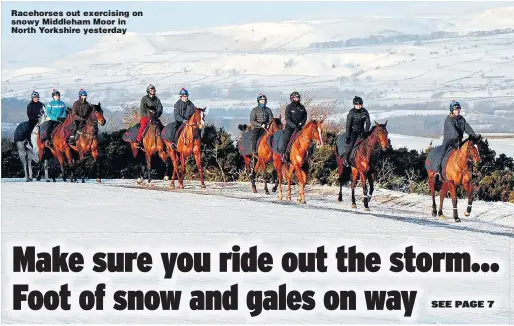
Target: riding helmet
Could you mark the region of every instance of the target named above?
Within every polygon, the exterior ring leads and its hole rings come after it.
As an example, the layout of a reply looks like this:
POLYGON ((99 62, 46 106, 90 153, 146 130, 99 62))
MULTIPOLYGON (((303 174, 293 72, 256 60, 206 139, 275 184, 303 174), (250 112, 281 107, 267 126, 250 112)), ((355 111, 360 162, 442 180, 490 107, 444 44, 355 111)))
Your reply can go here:
POLYGON ((297 97, 299 102, 301 99, 301 97, 299 93, 295 91, 296 92, 291 93, 290 96, 290 100, 293 101, 293 97, 297 97))
POLYGON ((357 105, 358 104, 363 105, 363 101, 361 97, 355 96, 353 100, 353 105, 357 105))
POLYGON ((452 100, 451 104, 450 102, 450 106, 449 108, 451 113, 453 113, 453 112, 455 108, 459 108, 460 109, 461 107, 459 103, 460 102, 458 102, 454 100, 452 100))
POLYGON ((81 89, 80 90, 78 96, 79 94, 79 98, 81 96, 87 96, 87 92, 85 90, 81 89))
POLYGON ((58 90, 54 89, 53 89, 52 93, 52 97, 56 96, 54 95, 59 95, 60 97, 60 92, 58 90))
POLYGON ((31 94, 31 99, 35 98, 39 98, 39 93, 34 90, 33 91, 31 94))
POLYGON ((189 92, 184 88, 182 88, 179 93, 179 96, 188 96, 189 98, 189 92))
POLYGON ((147 94, 149 94, 149 92, 151 89, 156 90, 155 86, 151 84, 149 84, 146 89, 147 94))
POLYGON ((260 93, 259 93, 257 97, 257 102, 258 102, 262 99, 266 100, 265 101, 265 103, 267 102, 267 98, 264 94, 260 93))

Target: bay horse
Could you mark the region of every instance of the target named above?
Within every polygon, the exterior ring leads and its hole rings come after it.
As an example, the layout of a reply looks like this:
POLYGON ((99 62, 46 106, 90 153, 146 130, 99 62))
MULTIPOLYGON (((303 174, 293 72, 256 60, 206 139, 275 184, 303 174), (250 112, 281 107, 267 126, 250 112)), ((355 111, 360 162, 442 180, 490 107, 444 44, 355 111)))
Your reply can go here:
MULTIPOLYGON (((281 121, 281 115, 277 118, 273 118, 267 130, 265 128, 265 134, 261 138, 257 148, 257 154, 242 155, 245 163, 245 168, 248 173, 253 192, 257 193, 255 181, 256 173, 261 170, 264 175, 264 189, 266 194, 269 195, 269 191, 267 186, 269 179, 269 174, 265 172, 268 165, 273 162, 273 153, 268 144, 268 138, 275 132, 282 129, 283 125, 281 121), (254 162, 256 158, 258 162, 254 162)), ((275 185, 273 188, 273 192, 275 192, 278 186, 278 178, 275 185)))
POLYGON ((40 133, 37 134, 36 141, 38 149, 39 161, 42 161, 43 155, 45 153, 45 149, 49 149, 54 157, 56 157, 59 161, 62 173, 63 181, 66 182, 66 171, 64 167, 64 158, 66 158, 70 171, 70 181, 76 181, 74 173, 74 160, 72 155, 71 148, 68 143, 67 139, 70 133, 71 125, 73 122, 71 115, 71 108, 68 107, 66 116, 64 122, 58 124, 54 129, 51 135, 53 146, 50 147, 41 142, 40 133))
POLYGON ((298 203, 306 204, 304 191, 307 179, 308 154, 309 149, 312 141, 316 140, 322 147, 323 143, 321 126, 326 117, 326 116, 319 120, 312 120, 307 123, 301 131, 291 137, 296 137, 292 140, 291 149, 289 155, 289 163, 282 163, 282 156, 273 152, 273 162, 277 173, 279 189, 278 199, 282 200, 283 196, 282 189, 282 180, 284 174, 288 182, 287 199, 291 201, 291 183, 295 171, 299 182, 298 203))
MULTIPOLYGON (((166 152, 164 143, 161 137, 162 126, 159 120, 155 118, 156 111, 152 110, 149 110, 150 115, 149 116, 150 121, 148 123, 147 130, 142 139, 143 149, 138 147, 135 142, 129 142, 132 152, 134 158, 137 158, 140 149, 144 153, 146 164, 146 168, 148 176, 148 184, 151 184, 151 159, 156 152, 166 166, 166 170, 164 180, 169 180, 166 174, 169 168, 168 157, 166 152)), ((140 176, 137 181, 138 184, 142 184, 144 177, 144 171, 145 167, 144 162, 141 162, 140 176)))
POLYGON ((90 152, 94 161, 92 169, 96 168, 96 181, 100 183, 101 182, 100 175, 100 169, 98 159, 99 154, 98 147, 98 129, 97 125, 104 126, 106 122, 100 102, 97 104, 91 104, 92 109, 86 118, 85 124, 81 132, 76 139, 75 145, 70 145, 71 148, 79 154, 79 159, 78 164, 81 164, 82 174, 82 183, 85 182, 84 176, 85 164, 85 155, 90 152))
MULTIPOLYGON (((375 120, 375 126, 372 127, 367 136, 359 140, 355 143, 355 156, 353 164, 350 164, 351 174, 352 208, 357 208, 355 200, 355 188, 357 184, 357 179, 360 175, 360 180, 362 185, 364 198, 363 199, 364 206, 366 211, 370 211, 368 204, 372 197, 374 189, 374 173, 375 171, 372 165, 372 159, 378 145, 384 151, 388 150, 389 146, 387 126, 387 121, 383 124, 378 124, 375 120), (370 188, 368 193, 366 181, 368 180, 370 188)), ((340 189, 337 201, 342 202, 342 186, 346 181, 345 167, 343 163, 343 158, 340 157, 337 152, 337 144, 335 153, 338 170, 340 189)), ((346 137, 351 136, 347 133, 346 137)))
POLYGON ((436 218, 436 213, 442 219, 445 218, 442 211, 443 203, 449 189, 451 195, 453 208, 453 217, 456 222, 462 222, 458 216, 457 205, 457 186, 462 185, 467 193, 468 204, 464 215, 469 216, 471 212, 473 199, 473 193, 472 176, 473 166, 475 166, 481 161, 478 149, 475 143, 481 140, 469 137, 464 142, 460 143, 457 149, 453 149, 449 156, 445 165, 441 168, 443 180, 438 180, 441 176, 435 171, 431 170, 428 166, 430 162, 429 153, 425 164, 428 175, 428 181, 432 198, 432 216, 436 218), (435 201, 435 191, 439 191, 440 199, 439 211, 436 212, 437 208, 435 201))
POLYGON ((182 130, 176 142, 176 144, 171 141, 165 139, 164 142, 171 158, 174 166, 170 185, 171 189, 175 189, 175 179, 178 179, 178 185, 179 189, 184 189, 183 182, 185 171, 185 159, 194 153, 194 157, 197 165, 200 177, 201 188, 206 188, 204 182, 203 171, 201 163, 201 147, 200 130, 205 127, 205 108, 195 108, 194 112, 187 122, 183 123, 180 127, 182 130), (181 173, 179 173, 179 164, 177 154, 178 152, 180 155, 180 159, 181 173))

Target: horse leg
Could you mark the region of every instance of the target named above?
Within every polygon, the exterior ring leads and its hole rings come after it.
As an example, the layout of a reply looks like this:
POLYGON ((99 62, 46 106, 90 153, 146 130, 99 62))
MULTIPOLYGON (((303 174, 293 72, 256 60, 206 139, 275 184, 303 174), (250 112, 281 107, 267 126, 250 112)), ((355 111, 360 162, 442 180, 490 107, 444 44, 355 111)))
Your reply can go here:
POLYGON ((268 185, 270 177, 268 172, 267 171, 265 162, 261 159, 259 159, 257 165, 258 163, 258 167, 262 169, 262 171, 264 182, 264 190, 266 195, 267 195, 271 194, 269 192, 268 185))
POLYGON ((166 145, 170 154, 171 160, 173 165, 173 169, 170 186, 171 189, 175 189, 175 180, 179 179, 178 178, 178 162, 175 150, 172 147, 169 143, 166 143, 166 145))
POLYGON ((245 169, 248 175, 252 190, 253 193, 257 193, 254 176, 254 170, 252 170, 252 161, 254 160, 253 156, 244 156, 245 169))
POLYGON ((471 180, 466 184, 465 185, 465 189, 467 193, 467 197, 468 201, 467 208, 464 214, 466 216, 470 216, 471 210, 472 210, 473 194, 473 186, 471 180))
MULTIPOLYGON (((287 174, 286 177, 288 182, 287 197, 288 200, 291 200, 291 195, 292 189, 291 191, 292 186, 291 186, 295 168, 295 165, 291 164, 289 167, 288 172, 286 167, 287 174)), ((300 178, 299 174, 298 176, 298 180, 300 178)))
POLYGON ((368 204, 368 191, 366 182, 366 178, 364 174, 365 173, 360 173, 360 179, 363 190, 363 201, 365 209, 365 211, 369 211, 370 210, 368 204))
POLYGON ((200 142, 198 139, 195 143, 193 150, 194 155, 196 163, 199 173, 201 188, 206 188, 204 181, 202 164, 201 163, 201 151, 200 142))
POLYGON ((66 173, 65 174, 64 157, 63 158, 62 153, 59 152, 57 155, 58 160, 60 164, 61 170, 62 172, 63 182, 67 182, 65 175, 66 173))
POLYGON ((437 208, 435 200, 435 183, 434 176, 433 174, 429 174, 429 177, 428 182, 431 195, 432 199, 432 216, 435 217, 437 216, 437 208))
POLYGON ((449 184, 449 188, 452 199, 453 213, 453 217, 456 223, 457 222, 461 222, 461 221, 458 216, 457 203, 457 199, 456 186, 453 181, 450 181, 449 184))
POLYGON ((352 181, 351 185, 352 195, 352 208, 357 208, 355 198, 355 189, 357 182, 357 178, 359 174, 358 170, 353 168, 352 169, 352 181))
POLYGON ((281 157, 277 155, 274 155, 273 163, 276 171, 277 171, 277 182, 279 193, 277 197, 279 201, 283 199, 282 186, 282 179, 283 175, 282 170, 282 164, 281 157))
POLYGON ((147 152, 146 157, 146 163, 148 178, 148 184, 152 183, 151 182, 151 160, 152 156, 151 154, 147 152))
POLYGON ((305 192, 305 186, 307 182, 307 175, 305 171, 299 166, 295 166, 296 173, 298 177, 299 185, 299 191, 298 202, 304 204, 306 204, 305 195, 304 190, 305 192))
POLYGON ((369 190, 367 198, 369 204, 370 200, 371 201, 374 190, 374 173, 370 171, 367 175, 367 180, 369 184, 369 190))
POLYGON ((275 175, 275 184, 273 188, 272 187, 272 192, 276 192, 276 191, 278 187, 278 173, 275 169, 272 173, 272 175, 275 175))
POLYGON ((338 202, 342 202, 342 196, 343 178, 343 174, 344 168, 342 159, 336 153, 336 160, 338 171, 339 190, 338 198, 338 202))
POLYGON ((438 214, 441 219, 444 219, 445 217, 443 214, 443 210, 442 212, 444 198, 445 198, 448 191, 448 182, 443 182, 440 192, 440 202, 438 214))
POLYGON ((30 181, 34 180, 33 179, 32 162, 32 157, 29 157, 29 155, 27 155, 28 163, 29 180, 30 181))
POLYGON ((180 161, 181 169, 179 177, 179 189, 184 189, 183 181, 185 176, 185 155, 182 153, 180 153, 180 161))

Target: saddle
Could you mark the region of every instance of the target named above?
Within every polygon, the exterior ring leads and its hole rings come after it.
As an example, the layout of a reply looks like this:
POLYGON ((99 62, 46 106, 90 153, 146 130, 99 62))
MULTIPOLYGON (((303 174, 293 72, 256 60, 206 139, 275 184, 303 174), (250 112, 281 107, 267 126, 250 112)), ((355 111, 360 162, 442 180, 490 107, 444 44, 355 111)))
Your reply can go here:
MULTIPOLYGON (((140 126, 139 122, 134 125, 126 130, 122 137, 122 140, 129 142, 136 142, 137 134, 139 130, 140 126)), ((152 124, 157 124, 157 127, 161 129, 162 131, 163 127, 163 126, 160 120, 150 120, 150 122, 148 123, 143 131, 142 135, 142 139, 144 138, 149 129, 152 124)))

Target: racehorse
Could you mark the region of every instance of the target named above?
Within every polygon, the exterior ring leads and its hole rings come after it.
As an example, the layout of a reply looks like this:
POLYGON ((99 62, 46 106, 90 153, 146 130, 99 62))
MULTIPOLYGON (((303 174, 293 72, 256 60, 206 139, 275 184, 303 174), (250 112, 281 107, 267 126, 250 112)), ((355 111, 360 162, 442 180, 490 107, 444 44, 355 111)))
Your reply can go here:
MULTIPOLYGON (((472 197, 473 193, 472 176, 473 166, 478 164, 481 161, 478 149, 475 143, 481 140, 470 137, 460 144, 457 149, 453 149, 449 154, 446 164, 443 164, 441 172, 443 180, 440 180, 440 175, 429 167, 430 162, 434 160, 433 149, 428 153, 425 165, 428 173, 428 181, 432 197, 432 216, 435 217, 437 213, 441 219, 445 219, 442 210, 444 199, 449 189, 452 198, 453 212, 453 217, 456 222, 462 222, 458 216, 457 205, 457 194, 456 190, 457 186, 462 185, 467 193, 468 204, 464 215, 469 216, 471 212, 473 199, 472 197), (435 191, 439 191, 440 199, 440 204, 439 211, 436 213, 437 207, 435 201, 435 191)), ((445 156, 445 153, 440 154, 445 156)))
POLYGON ((282 200, 283 196, 282 189, 282 180, 284 174, 288 182, 287 199, 291 201, 291 183, 295 171, 300 185, 297 202, 306 204, 304 191, 307 180, 308 152, 312 141, 315 140, 322 146, 323 144, 321 126, 327 116, 318 121, 314 120, 309 121, 299 133, 293 135, 291 138, 292 143, 289 158, 290 163, 282 164, 282 156, 276 153, 273 153, 273 158, 274 166, 277 172, 279 189, 278 199, 282 200))
POLYGON ((85 124, 81 132, 76 139, 75 145, 70 145, 71 148, 79 154, 79 160, 78 162, 81 166, 82 171, 81 175, 83 184, 85 181, 84 177, 85 163, 85 155, 91 152, 94 161, 92 169, 96 168, 96 181, 101 183, 100 175, 100 171, 98 159, 99 152, 98 151, 98 144, 97 125, 104 126, 106 122, 100 102, 97 105, 91 103, 92 109, 86 118, 85 124))
MULTIPOLYGON (((261 137, 260 141, 257 145, 257 154, 253 154, 243 155, 241 152, 242 150, 238 145, 240 154, 242 155, 245 163, 245 167, 250 179, 252 190, 255 194, 257 191, 255 181, 256 172, 262 171, 264 175, 264 189, 266 194, 270 194, 267 185, 269 180, 269 176, 266 172, 266 168, 268 164, 273 162, 273 153, 268 144, 268 138, 275 132, 282 129, 283 125, 281 121, 281 115, 277 118, 274 118, 267 129, 265 129, 265 134, 261 137), (255 163, 255 158, 258 161, 255 163)), ((278 186, 278 179, 272 190, 274 193, 278 186)))
MULTIPOLYGON (((144 153, 146 164, 146 168, 148 176, 148 184, 151 184, 151 159, 156 152, 166 166, 166 174, 169 168, 168 157, 165 151, 165 146, 161 136, 162 126, 160 121, 155 118, 156 111, 152 110, 149 110, 150 116, 149 115, 150 120, 143 135, 142 141, 143 145, 143 149, 141 149, 144 153)), ((132 152, 134 158, 137 158, 140 149, 135 142, 129 141, 132 152)), ((144 178, 144 172, 145 166, 143 161, 141 164, 140 176, 137 181, 138 185, 142 183, 144 178)), ((167 174, 163 180, 168 180, 167 174)), ((135 128, 136 133, 138 128, 135 128)))
MULTIPOLYGON (((359 177, 363 188, 363 197, 364 206, 366 211, 370 211, 368 204, 372 197, 374 189, 374 168, 371 162, 372 158, 375 153, 376 147, 379 146, 385 151, 389 148, 387 125, 387 121, 383 124, 378 124, 375 120, 375 126, 372 127, 367 136, 363 137, 355 142, 354 149, 355 153, 353 162, 350 163, 352 184, 351 185, 352 195, 352 208, 356 208, 355 195, 355 189, 357 182, 357 177, 359 177), (370 185, 369 194, 367 188, 366 179, 370 185)), ((340 189, 337 201, 342 202, 342 186, 346 181, 345 167, 343 164, 343 158, 338 154, 337 143, 336 144, 335 153, 338 170, 340 189)), ((345 136, 349 137, 349 133, 345 136)))
POLYGON ((180 133, 177 139, 176 144, 170 140, 164 139, 167 150, 172 160, 174 168, 170 185, 171 189, 175 189, 175 179, 178 179, 178 185, 179 189, 184 189, 183 182, 185 171, 185 159, 194 153, 196 163, 200 176, 201 188, 205 188, 202 165, 201 164, 201 147, 200 130, 205 127, 205 108, 195 108, 195 111, 188 121, 178 128, 180 133), (181 173, 179 173, 177 151, 180 155, 180 159, 181 173))
POLYGON ((66 157, 67 162, 71 172, 70 181, 76 181, 74 174, 74 161, 72 155, 71 148, 67 142, 67 138, 70 133, 70 128, 73 121, 71 115, 71 109, 67 107, 67 114, 63 123, 60 123, 54 128, 53 133, 46 138, 52 138, 54 146, 50 147, 41 142, 41 136, 38 132, 36 139, 39 155, 39 161, 42 161, 43 155, 45 153, 45 149, 49 149, 54 157, 57 157, 58 161, 59 161, 62 173, 63 181, 66 182, 66 174, 64 166, 64 158, 66 157))

